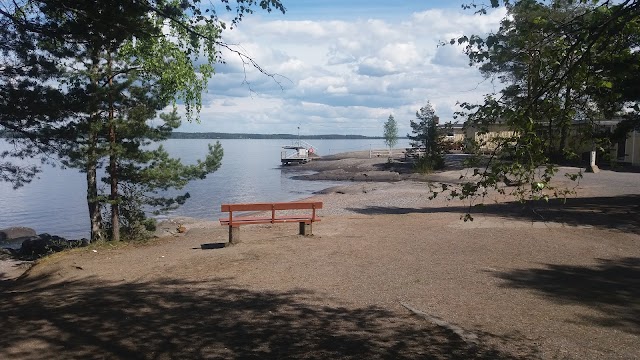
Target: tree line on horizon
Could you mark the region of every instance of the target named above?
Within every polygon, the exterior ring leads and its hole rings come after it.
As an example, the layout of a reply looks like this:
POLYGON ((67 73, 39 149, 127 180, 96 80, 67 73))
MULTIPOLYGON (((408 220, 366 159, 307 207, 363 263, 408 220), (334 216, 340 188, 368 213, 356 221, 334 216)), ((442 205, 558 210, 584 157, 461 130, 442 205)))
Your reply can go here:
POLYGON ((384 137, 376 136, 352 135, 329 134, 311 135, 279 134, 268 134, 246 133, 238 133, 198 132, 173 132, 170 137, 173 139, 283 139, 287 140, 304 139, 329 140, 352 139, 381 139, 384 137))
MULTIPOLYGON (((347 135, 335 134, 303 135, 287 134, 270 134, 248 133, 232 133, 210 132, 184 132, 174 131, 169 135, 168 139, 283 139, 287 140, 300 138, 301 139, 333 140, 348 139, 384 139, 384 136, 370 136, 350 134, 347 135)), ((11 138, 22 137, 23 135, 18 132, 15 132, 7 130, 0 130, 0 138, 11 138)))

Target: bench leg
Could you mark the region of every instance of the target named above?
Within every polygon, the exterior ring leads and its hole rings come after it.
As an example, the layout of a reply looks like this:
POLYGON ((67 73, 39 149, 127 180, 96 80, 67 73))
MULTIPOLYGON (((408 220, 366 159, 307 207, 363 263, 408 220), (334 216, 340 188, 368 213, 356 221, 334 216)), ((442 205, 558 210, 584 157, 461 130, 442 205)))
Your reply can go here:
POLYGON ((229 226, 229 243, 230 245, 234 245, 240 243, 240 227, 238 226, 229 226))
POLYGON ((299 222, 299 234, 302 235, 307 236, 311 236, 312 234, 312 223, 299 222))

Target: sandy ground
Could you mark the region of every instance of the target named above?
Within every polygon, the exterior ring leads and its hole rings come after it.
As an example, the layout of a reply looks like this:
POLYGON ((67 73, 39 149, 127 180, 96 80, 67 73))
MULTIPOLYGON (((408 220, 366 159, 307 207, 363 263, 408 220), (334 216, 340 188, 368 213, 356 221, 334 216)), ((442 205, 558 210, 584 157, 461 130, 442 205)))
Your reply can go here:
MULTIPOLYGON (((0 359, 128 358, 161 359, 186 358, 278 358, 545 359, 636 359, 640 354, 640 174, 607 172, 585 175, 578 188, 579 197, 562 206, 552 204, 533 208, 507 203, 502 199, 475 212, 473 223, 459 220, 468 204, 429 199, 426 183, 404 178, 377 182, 358 182, 324 191, 313 198, 323 200, 322 221, 314 225, 312 238, 297 236, 297 224, 257 225, 241 227, 241 244, 226 248, 227 229, 214 222, 179 219, 188 229, 186 234, 162 238, 143 245, 104 246, 80 249, 43 259, 18 280, 1 280, 0 311, 0 359)), ((343 170, 354 174, 375 171, 387 161, 353 154, 313 163, 317 172, 343 170)), ((439 181, 456 181, 460 169, 433 175, 439 181)))

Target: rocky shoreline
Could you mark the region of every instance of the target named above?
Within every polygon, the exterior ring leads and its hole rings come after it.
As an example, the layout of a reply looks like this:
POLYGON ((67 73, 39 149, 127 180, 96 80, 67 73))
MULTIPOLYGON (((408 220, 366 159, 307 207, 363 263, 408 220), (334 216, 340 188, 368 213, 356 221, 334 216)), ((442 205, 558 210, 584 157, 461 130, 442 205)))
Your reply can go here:
POLYGON ((312 180, 366 182, 395 182, 402 181, 459 183, 461 174, 466 171, 463 165, 464 161, 470 155, 458 153, 448 154, 445 158, 445 170, 425 174, 415 172, 413 168, 413 160, 405 158, 405 149, 394 149, 391 156, 371 156, 370 151, 363 151, 349 152, 320 157, 306 164, 287 167, 282 170, 292 173, 293 179, 312 180))
POLYGON ((63 237, 46 233, 36 234, 36 230, 26 227, 12 227, 0 230, 0 243, 3 244, 3 253, 12 255, 14 258, 22 260, 34 260, 48 254, 65 250, 89 245, 90 240, 85 238, 79 239, 67 239, 63 237), (17 243, 21 246, 16 247, 17 243))
MULTIPOLYGON (((333 187, 317 192, 316 195, 339 194, 353 194, 370 191, 376 191, 384 183, 407 182, 456 182, 460 175, 461 155, 449 156, 447 162, 448 171, 429 174, 414 173, 413 163, 405 158, 404 149, 393 149, 392 156, 372 156, 369 151, 348 152, 315 158, 307 164, 283 167, 282 171, 290 173, 292 178, 301 180, 316 181, 322 180, 361 183, 380 183, 380 186, 356 187, 349 184, 333 187)), ((0 278, 11 279, 20 276, 34 260, 56 252, 89 245, 89 239, 70 239, 45 233, 37 234, 35 230, 27 227, 11 227, 0 230, 0 278)), ((192 224, 207 222, 200 219, 183 219, 177 218, 160 222, 153 237, 159 238, 178 235, 181 222, 192 224)))
POLYGON ((283 168, 284 171, 288 171, 293 173, 300 172, 314 172, 310 174, 294 175, 293 179, 308 180, 353 181, 392 182, 404 180, 426 181, 425 177, 421 174, 415 174, 412 170, 412 163, 404 159, 404 151, 401 149, 395 149, 392 153, 392 157, 384 156, 371 156, 369 151, 360 151, 343 153, 320 157, 306 164, 283 168))
POLYGON ((68 239, 58 236, 45 233, 37 234, 35 230, 27 227, 11 227, 4 229, 0 229, 0 280, 11 280, 19 277, 33 265, 35 260, 53 253, 80 247, 88 246, 91 242, 87 239, 68 239))

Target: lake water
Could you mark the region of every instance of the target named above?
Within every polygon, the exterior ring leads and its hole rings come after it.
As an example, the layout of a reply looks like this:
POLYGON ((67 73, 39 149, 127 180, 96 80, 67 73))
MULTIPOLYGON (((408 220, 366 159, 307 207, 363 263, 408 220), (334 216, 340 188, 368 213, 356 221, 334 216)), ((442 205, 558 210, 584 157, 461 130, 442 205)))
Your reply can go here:
MULTIPOLYGON (((280 164, 281 146, 291 144, 290 140, 236 140, 222 139, 221 143, 225 152, 221 168, 203 180, 192 181, 183 189, 192 196, 183 206, 172 212, 168 216, 185 216, 213 220, 219 217, 221 203, 290 201, 307 197, 317 191, 339 184, 335 182, 293 180, 291 171, 282 171, 280 164)), ((33 182, 15 190, 8 184, 0 182, 0 229, 12 226, 24 226, 34 228, 38 234, 45 232, 70 238, 89 237, 89 224, 86 200, 86 176, 77 170, 46 166, 33 182)), ((385 148, 384 140, 309 140, 320 156, 343 152, 385 148)), ((174 157, 180 158, 185 163, 192 163, 204 157, 208 150, 208 144, 216 141, 203 139, 194 140, 190 139, 179 140, 175 139, 163 143, 168 152, 174 157)), ((401 138, 397 147, 408 147, 408 140, 401 138)), ((10 146, 0 138, 0 152, 10 146)))

